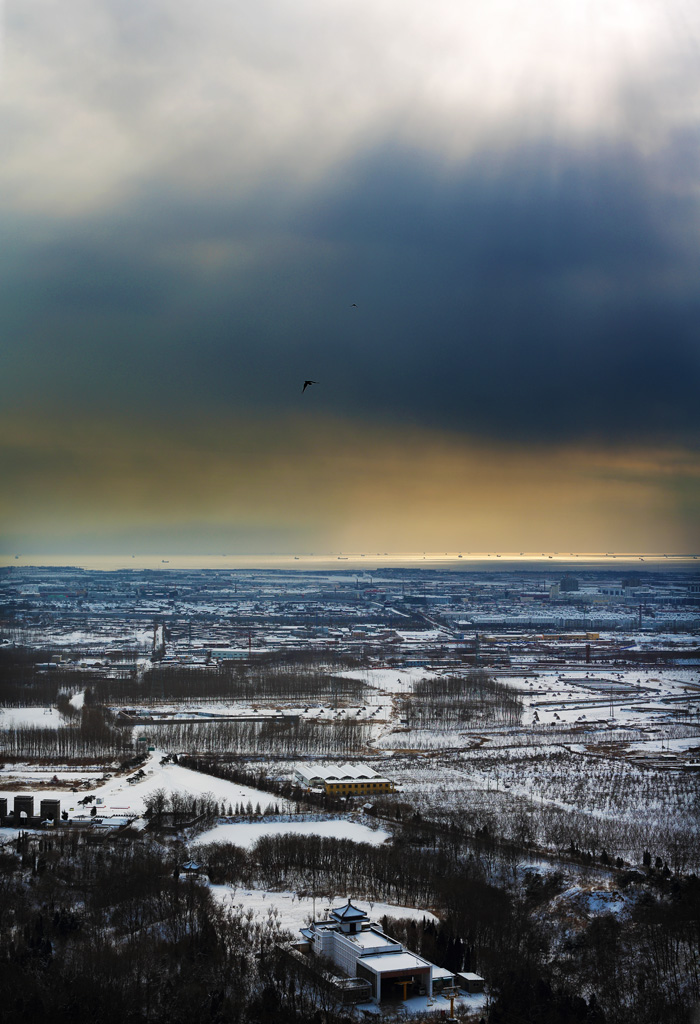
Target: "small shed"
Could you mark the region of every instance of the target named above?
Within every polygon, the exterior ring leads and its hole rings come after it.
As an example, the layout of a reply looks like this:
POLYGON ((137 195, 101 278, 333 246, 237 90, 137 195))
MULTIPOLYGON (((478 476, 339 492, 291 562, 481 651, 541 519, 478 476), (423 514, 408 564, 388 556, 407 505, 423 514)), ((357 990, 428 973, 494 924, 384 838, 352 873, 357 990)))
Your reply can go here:
POLYGON ((483 993, 486 979, 476 974, 469 972, 460 972, 457 976, 459 980, 461 988, 471 994, 483 993))
POLYGON ((437 994, 445 990, 452 989, 456 983, 455 974, 447 969, 440 967, 432 966, 432 975, 433 993, 437 994))

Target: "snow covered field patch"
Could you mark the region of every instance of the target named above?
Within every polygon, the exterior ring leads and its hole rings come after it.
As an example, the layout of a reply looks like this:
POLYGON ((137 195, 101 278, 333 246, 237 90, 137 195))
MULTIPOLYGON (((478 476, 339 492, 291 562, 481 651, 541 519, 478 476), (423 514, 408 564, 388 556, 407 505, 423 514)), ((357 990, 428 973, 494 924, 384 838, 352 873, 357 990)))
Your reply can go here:
POLYGON ((343 818, 314 821, 273 821, 246 823, 221 824, 199 835, 196 841, 198 845, 216 842, 229 842, 249 850, 261 837, 284 834, 312 835, 349 840, 360 843, 367 843, 377 846, 390 839, 389 833, 380 829, 372 829, 365 825, 343 818))
MULTIPOLYGON (((224 885, 210 885, 211 892, 220 902, 234 907, 241 906, 247 911, 252 911, 255 918, 262 920, 270 916, 271 911, 276 916, 280 929, 291 932, 296 940, 300 928, 305 926, 314 918, 314 910, 318 919, 326 916, 333 907, 342 905, 347 899, 346 894, 320 896, 315 899, 289 891, 275 892, 267 890, 235 887, 224 885)), ((434 922, 439 921, 435 914, 427 910, 353 898, 352 904, 367 913, 372 921, 379 922, 383 916, 396 919, 408 918, 418 920, 425 918, 434 922)))

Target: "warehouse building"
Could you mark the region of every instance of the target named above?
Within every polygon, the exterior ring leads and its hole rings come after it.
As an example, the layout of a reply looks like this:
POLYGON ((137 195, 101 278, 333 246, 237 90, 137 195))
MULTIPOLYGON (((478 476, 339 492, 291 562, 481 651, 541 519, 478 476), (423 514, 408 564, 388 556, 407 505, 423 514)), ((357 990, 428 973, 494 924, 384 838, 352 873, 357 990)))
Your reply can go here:
POLYGON ((367 796, 394 791, 394 782, 380 775, 366 764, 352 765, 348 763, 341 765, 321 766, 301 763, 294 767, 294 781, 307 788, 323 788, 328 794, 344 796, 367 796))

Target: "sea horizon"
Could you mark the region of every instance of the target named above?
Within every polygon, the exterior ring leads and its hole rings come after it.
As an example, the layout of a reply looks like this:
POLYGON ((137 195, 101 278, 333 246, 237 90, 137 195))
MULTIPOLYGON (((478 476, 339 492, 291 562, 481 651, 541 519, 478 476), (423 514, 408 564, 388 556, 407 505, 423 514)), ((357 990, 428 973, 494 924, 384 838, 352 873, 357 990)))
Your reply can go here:
POLYGON ((672 567, 676 569, 698 569, 698 554, 680 553, 619 552, 358 552, 332 551, 323 553, 197 554, 168 553, 136 554, 0 554, 0 568, 70 568, 105 571, 144 570, 222 570, 359 571, 369 573, 389 569, 506 569, 551 566, 555 565, 561 569, 576 568, 614 569, 619 566, 657 571, 672 567))

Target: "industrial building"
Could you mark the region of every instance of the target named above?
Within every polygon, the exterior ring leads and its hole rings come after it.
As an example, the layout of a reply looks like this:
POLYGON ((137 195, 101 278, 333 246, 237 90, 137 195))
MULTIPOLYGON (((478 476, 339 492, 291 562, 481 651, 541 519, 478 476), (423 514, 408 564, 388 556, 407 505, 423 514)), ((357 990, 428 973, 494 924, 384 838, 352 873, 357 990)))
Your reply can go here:
POLYGON ((367 983, 371 999, 377 1002, 389 998, 405 999, 418 994, 432 996, 435 983, 439 987, 455 985, 455 976, 406 949, 401 943, 391 938, 370 922, 367 914, 348 901, 346 905, 333 909, 326 920, 312 922, 310 926, 300 930, 304 940, 298 947, 302 952, 330 959, 346 977, 360 979, 367 983))
POLYGON ((356 795, 365 796, 394 791, 394 783, 376 772, 366 764, 350 764, 323 766, 300 763, 294 767, 294 778, 297 783, 307 788, 323 788, 328 794, 346 796, 356 795))

